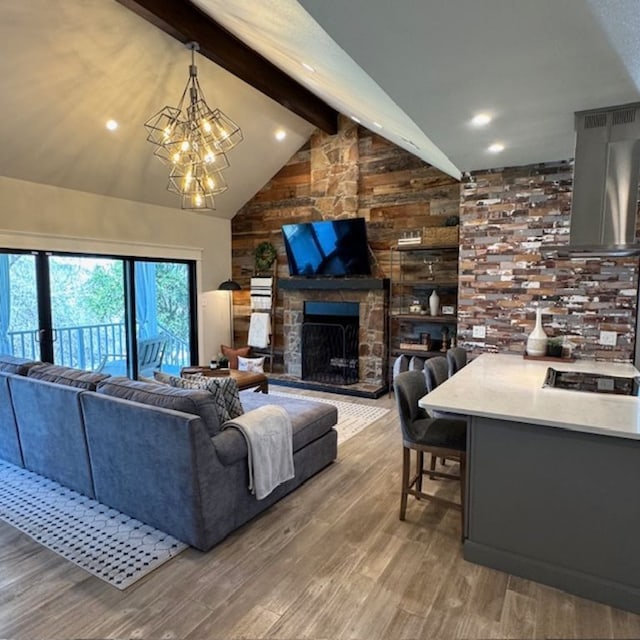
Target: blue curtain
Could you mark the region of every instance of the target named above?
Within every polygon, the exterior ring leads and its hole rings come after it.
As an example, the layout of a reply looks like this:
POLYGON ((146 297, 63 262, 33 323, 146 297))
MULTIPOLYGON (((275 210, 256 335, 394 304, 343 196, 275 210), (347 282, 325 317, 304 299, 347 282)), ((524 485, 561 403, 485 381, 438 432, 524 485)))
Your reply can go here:
POLYGON ((135 262, 135 271, 136 312, 138 327, 138 338, 143 339, 158 336, 157 304, 156 264, 152 262, 135 262))
POLYGON ((12 354, 11 345, 7 333, 9 329, 10 317, 10 285, 9 262, 9 256, 6 254, 0 254, 0 353, 7 354, 12 354))

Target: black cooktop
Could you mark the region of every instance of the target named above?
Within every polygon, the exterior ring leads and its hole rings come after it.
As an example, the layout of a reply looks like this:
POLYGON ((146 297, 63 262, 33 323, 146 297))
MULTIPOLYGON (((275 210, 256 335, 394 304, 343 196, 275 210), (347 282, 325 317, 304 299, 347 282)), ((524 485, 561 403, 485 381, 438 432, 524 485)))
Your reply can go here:
POLYGON ((640 387, 640 377, 624 377, 607 375, 578 371, 558 371, 549 366, 543 386, 572 390, 609 394, 638 396, 640 387))

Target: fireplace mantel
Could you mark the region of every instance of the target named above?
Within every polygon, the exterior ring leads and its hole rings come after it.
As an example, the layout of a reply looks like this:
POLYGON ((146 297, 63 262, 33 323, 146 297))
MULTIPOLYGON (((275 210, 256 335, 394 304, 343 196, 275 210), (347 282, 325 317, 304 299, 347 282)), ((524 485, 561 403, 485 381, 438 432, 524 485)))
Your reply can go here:
POLYGON ((389 278, 342 278, 320 277, 318 278, 282 278, 278 280, 278 289, 283 290, 372 290, 389 290, 389 278))

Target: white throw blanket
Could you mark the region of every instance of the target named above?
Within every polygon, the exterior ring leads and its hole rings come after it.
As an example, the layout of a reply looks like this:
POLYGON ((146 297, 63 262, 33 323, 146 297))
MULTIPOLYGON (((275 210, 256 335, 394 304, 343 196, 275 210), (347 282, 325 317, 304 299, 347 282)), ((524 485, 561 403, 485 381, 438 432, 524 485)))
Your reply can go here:
POLYGON ((292 434, 291 420, 285 409, 277 405, 263 405, 224 423, 223 429, 231 427, 238 429, 246 439, 248 451, 249 481, 249 489, 255 494, 257 499, 262 499, 271 493, 275 488, 295 475, 293 459, 292 434))
POLYGON ((250 317, 250 321, 247 345, 260 348, 266 348, 269 344, 271 329, 270 317, 268 313, 253 312, 250 317))

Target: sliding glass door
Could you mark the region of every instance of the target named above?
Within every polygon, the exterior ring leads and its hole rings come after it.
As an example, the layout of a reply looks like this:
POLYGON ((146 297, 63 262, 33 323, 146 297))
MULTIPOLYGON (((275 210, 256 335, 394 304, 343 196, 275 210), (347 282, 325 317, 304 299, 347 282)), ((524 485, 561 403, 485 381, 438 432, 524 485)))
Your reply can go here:
POLYGON ((127 371, 127 347, 125 313, 124 261, 120 259, 51 255, 48 259, 48 277, 54 360, 58 364, 95 371, 101 370, 110 362, 120 361, 120 368, 116 372, 125 375, 127 371))
POLYGON ((191 360, 191 348, 193 328, 192 293, 190 269, 188 263, 136 261, 134 265, 134 278, 137 339, 138 370, 143 377, 150 376, 159 363, 163 364, 165 369, 176 373, 191 360))
POLYGON ((178 373, 181 367, 196 362, 195 297, 195 269, 193 263, 143 260, 131 258, 89 256, 39 252, 15 253, 0 252, 0 352, 57 363, 63 365, 120 375, 152 376, 155 368, 178 373))
POLYGON ((36 359, 40 357, 40 327, 36 275, 36 256, 29 253, 0 253, 0 353, 2 353, 36 359))

